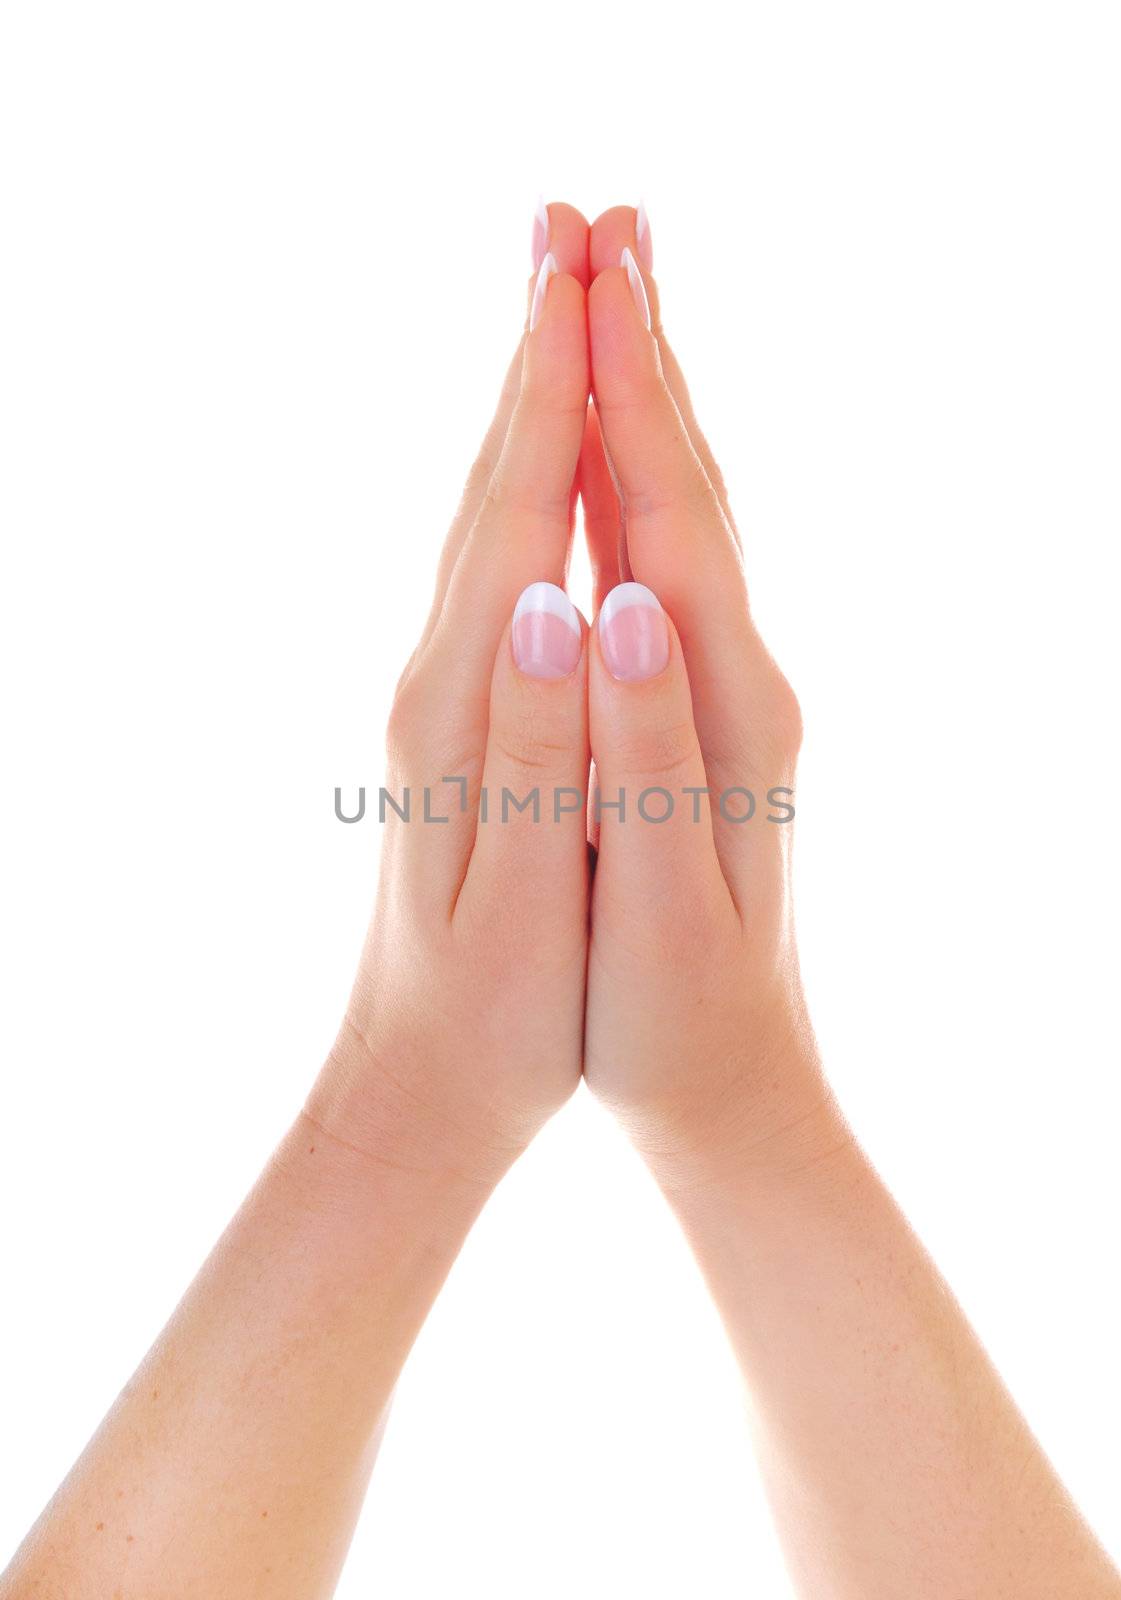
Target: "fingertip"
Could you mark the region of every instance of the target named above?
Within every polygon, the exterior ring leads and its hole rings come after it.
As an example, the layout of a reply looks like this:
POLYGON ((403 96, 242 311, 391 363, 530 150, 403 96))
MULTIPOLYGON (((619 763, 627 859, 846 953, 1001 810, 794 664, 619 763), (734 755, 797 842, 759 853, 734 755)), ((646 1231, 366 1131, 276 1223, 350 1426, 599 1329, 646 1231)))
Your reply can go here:
POLYGON ((563 588, 549 581, 538 581, 527 585, 517 600, 509 628, 511 654, 518 671, 529 678, 553 682, 574 677, 582 661, 588 631, 586 622, 563 588))
POLYGON ((617 256, 613 265, 595 276, 587 292, 587 300, 590 331, 605 333, 620 319, 629 320, 628 314, 633 307, 626 272, 617 256))
POLYGON ((602 213, 591 226, 589 237, 590 270, 593 278, 605 271, 618 265, 622 250, 628 246, 634 249, 637 245, 638 212, 634 206, 613 206, 602 213))
POLYGON ((660 334, 660 314, 658 288, 652 274, 652 250, 649 223, 643 207, 618 206, 602 214, 592 226, 589 242, 592 281, 619 265, 626 250, 632 254, 639 269, 649 317, 649 324, 660 334))
POLYGON ((533 232, 535 268, 539 265, 545 251, 551 252, 558 264, 558 271, 572 275, 586 288, 589 281, 589 227, 586 219, 580 211, 565 202, 550 202, 547 206, 542 203, 535 219, 533 232))
POLYGON ((545 253, 538 268, 531 295, 528 317, 528 331, 532 334, 542 316, 550 282, 557 272, 557 262, 554 254, 550 251, 545 253))
MULTIPOLYGON (((549 287, 548 299, 551 309, 561 315, 571 315, 582 311, 586 302, 587 292, 577 275, 564 271, 554 257, 552 270, 549 276, 549 287)), ((546 268, 543 262, 542 271, 546 268)))
POLYGON ((636 210, 635 235, 638 257, 645 272, 651 273, 653 268, 653 246, 649 218, 644 201, 640 200, 636 210))
POLYGON ((633 252, 628 246, 621 251, 620 264, 626 273, 628 284, 635 307, 647 330, 651 330, 652 321, 650 304, 642 271, 633 252))
POLYGON ((671 623, 657 595, 648 586, 632 581, 617 584, 605 596, 597 617, 596 634, 599 659, 610 677, 617 683, 646 683, 663 675, 670 665, 672 650, 671 623))

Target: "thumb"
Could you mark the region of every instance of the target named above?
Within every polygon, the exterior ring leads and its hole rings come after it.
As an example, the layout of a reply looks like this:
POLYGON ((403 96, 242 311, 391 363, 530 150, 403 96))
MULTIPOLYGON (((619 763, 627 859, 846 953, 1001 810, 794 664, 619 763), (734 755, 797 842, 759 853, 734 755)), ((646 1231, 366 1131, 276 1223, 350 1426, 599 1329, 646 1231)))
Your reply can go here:
POLYGON ((688 915, 690 907, 711 906, 713 894, 731 902, 715 849, 705 769, 696 731, 689 682, 677 632, 652 590, 630 581, 617 586, 606 595, 592 634, 589 669, 589 732, 599 785, 593 802, 600 831, 595 893, 617 906, 625 926, 664 926, 666 916, 688 915))

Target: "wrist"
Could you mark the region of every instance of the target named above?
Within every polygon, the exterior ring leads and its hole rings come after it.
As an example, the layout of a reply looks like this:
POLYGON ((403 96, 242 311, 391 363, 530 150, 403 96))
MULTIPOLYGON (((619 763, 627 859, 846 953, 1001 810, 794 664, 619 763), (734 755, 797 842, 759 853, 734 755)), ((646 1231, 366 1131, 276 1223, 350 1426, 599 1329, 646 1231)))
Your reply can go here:
POLYGON ((313 1110, 300 1110, 273 1154, 258 1185, 259 1199, 279 1236, 302 1241, 332 1283, 381 1283, 411 1302, 414 1290, 430 1279, 438 1286, 495 1186, 443 1164, 417 1165, 399 1158, 390 1140, 357 1144, 322 1123, 313 1110))
POLYGON ((255 1341, 297 1340, 346 1392, 353 1425, 368 1437, 381 1413, 396 1375, 490 1191, 448 1170, 406 1168, 336 1138, 305 1112, 300 1112, 281 1141, 224 1239, 222 1254, 251 1288, 245 1318, 255 1341))
POLYGON ((450 1103, 445 1088, 461 1073, 441 1071, 423 1041, 416 1037, 370 1039, 347 1017, 302 1110, 301 1120, 309 1132, 321 1134, 321 1148, 342 1177, 359 1181, 363 1173, 395 1174, 401 1185, 486 1198, 524 1149, 529 1137, 515 1138, 503 1124, 484 1127, 450 1103))
MULTIPOLYGON (((699 1103, 642 1113, 629 1119, 630 1137, 670 1202, 687 1195, 751 1188, 763 1195, 771 1185, 786 1188, 795 1177, 813 1182, 815 1173, 825 1180, 858 1149, 823 1074, 809 1021, 796 1017, 770 1030, 753 1030, 752 1048, 729 1068, 725 1081, 699 1103)), ((692 1075, 686 1066, 682 1078, 687 1085, 692 1075)))

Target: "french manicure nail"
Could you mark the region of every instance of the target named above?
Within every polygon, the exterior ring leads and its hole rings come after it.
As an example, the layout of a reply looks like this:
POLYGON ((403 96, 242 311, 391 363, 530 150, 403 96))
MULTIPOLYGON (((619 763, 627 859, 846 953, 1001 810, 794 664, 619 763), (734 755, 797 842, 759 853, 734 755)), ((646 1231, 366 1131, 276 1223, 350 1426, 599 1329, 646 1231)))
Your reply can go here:
POLYGON ((531 251, 532 267, 535 272, 539 270, 547 250, 549 233, 549 216, 543 197, 539 197, 532 227, 531 242, 531 251))
POLYGON ((608 593, 600 609, 598 624, 601 650, 606 664, 613 677, 623 681, 642 681, 655 677, 666 668, 669 660, 669 634, 666 616, 657 598, 649 588, 637 582, 627 582, 617 586, 608 593))
POLYGON ((652 242, 648 215, 644 202, 640 200, 636 212, 636 226, 635 233, 638 258, 643 268, 648 272, 652 271, 653 259, 652 242))
POLYGON ((529 321, 529 332, 535 329, 543 310, 549 281, 557 271, 557 262, 552 253, 546 253, 540 265, 533 293, 529 321))
POLYGON ((628 247, 621 252, 620 265, 625 268, 633 299, 648 331, 651 326, 651 317, 649 304, 641 272, 632 252, 628 247))
POLYGON ((582 648, 582 635, 578 612, 562 589, 550 582, 535 582, 527 587, 519 598, 514 611, 511 636, 515 663, 521 671, 534 678, 557 679, 568 676, 578 665, 582 648))

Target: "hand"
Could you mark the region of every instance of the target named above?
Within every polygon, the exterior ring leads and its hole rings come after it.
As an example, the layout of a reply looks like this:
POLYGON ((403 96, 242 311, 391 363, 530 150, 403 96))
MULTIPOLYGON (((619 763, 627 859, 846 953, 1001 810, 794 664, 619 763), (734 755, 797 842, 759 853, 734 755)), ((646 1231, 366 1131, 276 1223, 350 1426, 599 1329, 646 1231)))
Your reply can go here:
POLYGON ((536 303, 441 557, 431 616, 398 688, 389 726, 387 791, 401 804, 409 791, 410 820, 387 809, 378 899, 345 1023, 308 1105, 308 1115, 335 1138, 404 1166, 449 1167, 493 1183, 580 1080, 583 1021, 588 879, 584 807, 588 765, 585 624, 560 590, 570 547, 578 461, 587 413, 587 223, 572 207, 554 204, 548 213, 550 263, 529 290, 536 303), (520 799, 538 790, 541 821, 501 803, 504 789, 520 799), (481 788, 488 794, 487 821, 478 815, 481 788), (554 816, 554 794, 565 792, 562 815, 554 816))
POLYGON ((642 1151, 682 1179, 720 1148, 763 1147, 774 1133, 804 1125, 826 1101, 801 996, 790 903, 790 821, 790 801, 801 731, 798 704, 752 623, 739 544, 720 475, 695 421, 684 381, 661 328, 647 235, 636 240, 634 211, 617 207, 599 218, 591 231, 588 313, 595 409, 582 452, 581 483, 600 614, 589 647, 590 744, 598 775, 600 814, 589 955, 585 1073, 592 1090, 621 1114, 642 1151), (617 265, 625 248, 648 267, 617 265), (626 814, 611 807, 624 790, 626 814))

